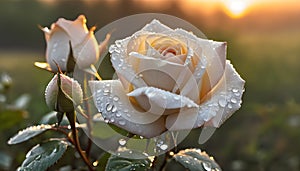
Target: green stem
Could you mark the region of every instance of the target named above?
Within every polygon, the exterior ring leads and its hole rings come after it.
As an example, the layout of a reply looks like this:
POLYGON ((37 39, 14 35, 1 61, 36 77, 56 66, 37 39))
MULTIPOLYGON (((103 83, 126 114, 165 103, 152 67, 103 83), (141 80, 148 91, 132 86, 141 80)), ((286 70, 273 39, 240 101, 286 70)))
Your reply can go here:
POLYGON ((86 165, 87 165, 90 171, 94 171, 94 169, 89 160, 87 157, 87 156, 81 148, 78 136, 78 133, 75 125, 76 121, 75 112, 71 113, 67 113, 67 116, 71 126, 72 133, 74 145, 76 149, 86 165))
MULTIPOLYGON (((87 100, 83 103, 85 103, 86 112, 87 118, 86 117, 87 122, 88 136, 88 142, 87 146, 86 151, 87 156, 89 156, 92 144, 91 135, 91 111, 90 107, 89 100, 87 100)), ((85 98, 89 97, 88 80, 89 80, 88 77, 89 77, 87 73, 84 73, 83 87, 84 91, 84 98, 85 98)))

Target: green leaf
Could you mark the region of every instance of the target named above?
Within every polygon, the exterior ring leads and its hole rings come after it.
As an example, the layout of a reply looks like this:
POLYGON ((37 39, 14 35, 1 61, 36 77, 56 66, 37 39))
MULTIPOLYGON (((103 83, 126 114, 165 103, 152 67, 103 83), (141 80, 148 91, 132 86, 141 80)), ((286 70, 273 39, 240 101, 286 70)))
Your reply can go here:
POLYGON ((176 161, 183 165, 183 166, 191 171, 221 171, 221 169, 219 166, 212 157, 208 156, 206 152, 203 152, 199 149, 187 149, 179 151, 179 153, 175 154, 173 157, 176 161))
POLYGON ((102 153, 102 154, 98 160, 97 159, 98 163, 97 166, 98 164, 96 171, 105 171, 106 164, 111 156, 111 154, 106 152, 104 153, 102 153))
POLYGON ((8 144, 16 144, 29 140, 29 139, 38 135, 47 130, 51 129, 53 127, 50 125, 45 125, 41 124, 43 125, 32 126, 18 132, 16 135, 9 139, 8 144))
POLYGON ((136 151, 132 151, 127 149, 122 149, 116 154, 118 155, 113 155, 110 157, 106 166, 106 171, 128 171, 132 170, 139 171, 145 171, 149 169, 151 165, 152 160, 144 154, 136 151))
POLYGON ((7 110, 0 111, 0 118, 1 122, 0 127, 0 131, 10 128, 23 121, 27 114, 27 112, 22 110, 9 109, 5 109, 7 110))
POLYGON ((68 146, 68 143, 64 141, 58 140, 52 140, 42 144, 39 144, 34 147, 26 154, 26 158, 18 169, 18 171, 29 171, 27 170, 34 171, 41 171, 45 170, 52 165, 59 159, 60 159, 66 150, 68 146))
MULTIPOLYGON (((42 124, 53 124, 58 123, 57 114, 58 112, 53 111, 49 113, 48 113, 41 119, 39 123, 42 124)), ((68 125, 69 123, 65 115, 63 115, 62 120, 60 124, 61 125, 68 125)))

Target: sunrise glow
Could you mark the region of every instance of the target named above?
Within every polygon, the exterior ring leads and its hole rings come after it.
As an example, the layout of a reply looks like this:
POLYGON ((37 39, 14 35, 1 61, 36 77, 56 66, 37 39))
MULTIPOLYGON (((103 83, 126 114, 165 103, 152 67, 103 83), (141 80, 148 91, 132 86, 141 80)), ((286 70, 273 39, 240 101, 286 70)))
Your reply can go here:
POLYGON ((225 11, 230 17, 235 18, 239 18, 245 15, 248 8, 250 6, 249 1, 243 0, 226 0, 225 2, 224 0, 224 5, 225 11))

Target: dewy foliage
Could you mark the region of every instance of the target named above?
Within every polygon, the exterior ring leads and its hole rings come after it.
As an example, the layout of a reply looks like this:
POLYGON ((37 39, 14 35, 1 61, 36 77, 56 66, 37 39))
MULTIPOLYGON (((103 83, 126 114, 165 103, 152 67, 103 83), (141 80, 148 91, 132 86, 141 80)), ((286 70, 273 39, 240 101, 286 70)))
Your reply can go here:
POLYGON ((18 171, 25 171, 29 170, 40 171, 45 170, 52 165, 59 159, 60 159, 66 150, 69 144, 64 141, 58 140, 51 140, 45 143, 39 144, 34 147, 26 154, 26 158, 18 169, 18 171))

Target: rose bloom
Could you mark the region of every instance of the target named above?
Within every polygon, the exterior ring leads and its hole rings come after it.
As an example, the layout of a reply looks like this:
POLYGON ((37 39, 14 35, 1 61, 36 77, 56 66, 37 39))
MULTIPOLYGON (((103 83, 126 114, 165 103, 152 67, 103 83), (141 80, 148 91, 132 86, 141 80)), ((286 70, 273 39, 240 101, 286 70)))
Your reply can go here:
POLYGON ((110 47, 111 61, 115 69, 119 79, 117 80, 91 81, 90 86, 94 95, 94 99, 96 106, 103 116, 107 121, 132 133, 149 138, 157 136, 168 130, 173 131, 191 129, 203 126, 209 126, 218 127, 240 107, 242 95, 245 81, 240 77, 228 60, 226 60, 226 43, 213 41, 199 38, 191 33, 181 29, 172 29, 162 24, 157 20, 153 20, 152 22, 131 36, 122 40, 118 40, 110 47))
POLYGON ((64 71, 73 70, 72 66, 68 69, 69 66, 72 62, 77 64, 80 69, 84 69, 90 67, 90 65, 96 63, 99 57, 99 47, 96 39, 94 35, 95 26, 89 30, 86 25, 86 19, 84 15, 80 15, 76 20, 72 21, 61 18, 57 22, 52 24, 50 30, 46 27, 41 29, 44 31, 47 44, 46 55, 46 60, 50 67, 52 71, 57 72, 58 70, 56 63, 57 63, 61 70, 64 71))

